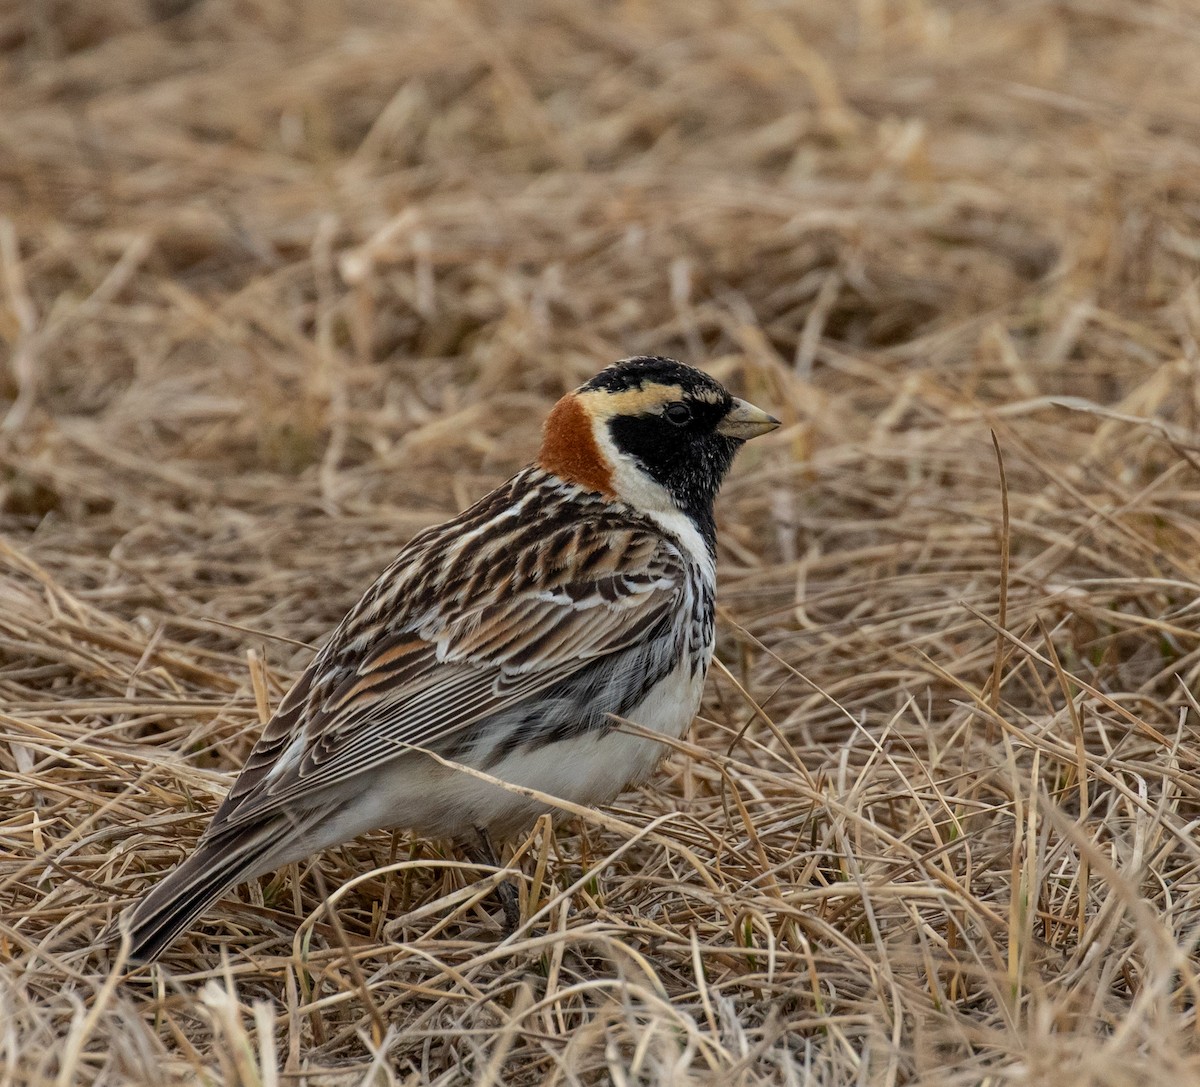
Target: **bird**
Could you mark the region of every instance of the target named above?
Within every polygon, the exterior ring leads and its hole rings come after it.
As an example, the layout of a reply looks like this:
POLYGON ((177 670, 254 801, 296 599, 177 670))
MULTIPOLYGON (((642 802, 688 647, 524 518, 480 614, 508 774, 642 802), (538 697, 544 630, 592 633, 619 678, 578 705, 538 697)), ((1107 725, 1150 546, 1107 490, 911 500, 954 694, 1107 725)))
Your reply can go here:
MULTIPOLYGON (((556 402, 545 421, 538 459, 454 518, 416 534, 350 610, 281 701, 194 849, 112 927, 127 936, 130 963, 150 963, 225 893, 246 881, 376 829, 403 828, 428 838, 454 840, 472 859, 495 865, 494 843, 530 826, 549 805, 528 795, 528 788, 581 805, 600 806, 651 776, 669 748, 653 737, 681 738, 698 710, 715 640, 716 534, 714 499, 741 445, 780 426, 778 419, 738 398, 702 370, 660 356, 634 356, 611 365, 556 402), (526 789, 510 790, 460 766, 526 789)), ((520 920, 516 890, 501 898, 508 931, 520 920)))

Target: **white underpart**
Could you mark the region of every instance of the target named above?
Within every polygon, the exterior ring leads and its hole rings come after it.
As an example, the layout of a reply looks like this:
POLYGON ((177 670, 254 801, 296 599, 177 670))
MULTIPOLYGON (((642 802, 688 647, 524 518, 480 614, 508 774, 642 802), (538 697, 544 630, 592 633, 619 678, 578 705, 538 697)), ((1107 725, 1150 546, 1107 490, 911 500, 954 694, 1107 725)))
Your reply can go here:
MULTIPOLYGON (((268 870, 378 828, 402 827, 436 839, 472 837, 475 828, 488 828, 498 839, 529 826, 543 812, 557 810, 554 804, 535 800, 418 755, 378 767, 354 781, 357 799, 286 852, 270 856, 268 870)), ((644 781, 670 751, 668 745, 617 726, 609 730, 596 730, 537 749, 518 749, 487 770, 492 777, 511 785, 525 787, 580 805, 593 806, 610 803, 625 787, 644 781)), ((684 661, 653 688, 627 715, 628 721, 668 738, 679 738, 685 733, 701 703, 705 669, 693 670, 688 661, 684 661)), ((344 791, 330 793, 330 808, 345 798, 344 791)))
MULTIPOLYGON (((490 770, 499 780, 533 789, 583 805, 592 806, 610 803, 626 786, 644 781, 671 749, 648 737, 638 736, 617 726, 609 730, 597 730, 538 749, 514 752, 490 770)), ((644 699, 627 713, 629 721, 670 738, 679 738, 687 730, 698 708, 703 688, 703 673, 693 675, 686 660, 650 690, 644 699)), ((462 808, 475 813, 480 825, 493 827, 500 836, 529 825, 548 806, 476 779, 462 781, 448 816, 451 823, 462 817, 462 808)))

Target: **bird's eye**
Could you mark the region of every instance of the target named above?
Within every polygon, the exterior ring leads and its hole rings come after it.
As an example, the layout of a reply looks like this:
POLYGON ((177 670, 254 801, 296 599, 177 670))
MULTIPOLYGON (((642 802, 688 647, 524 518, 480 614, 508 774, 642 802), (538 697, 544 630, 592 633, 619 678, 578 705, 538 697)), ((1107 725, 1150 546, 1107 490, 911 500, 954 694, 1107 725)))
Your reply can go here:
POLYGON ((679 402, 675 402, 666 406, 663 413, 666 419, 674 425, 679 426, 685 425, 692 419, 692 412, 690 407, 685 403, 679 402))

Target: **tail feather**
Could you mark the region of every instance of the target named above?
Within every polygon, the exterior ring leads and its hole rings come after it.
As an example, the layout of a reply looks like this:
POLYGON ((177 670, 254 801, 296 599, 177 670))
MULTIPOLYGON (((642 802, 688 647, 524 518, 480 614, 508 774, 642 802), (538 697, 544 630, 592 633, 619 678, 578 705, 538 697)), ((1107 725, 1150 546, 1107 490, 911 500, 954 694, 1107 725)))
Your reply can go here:
POLYGON ((276 822, 234 836, 220 836, 202 842, 191 856, 159 882, 109 933, 115 940, 127 927, 131 941, 129 959, 135 963, 153 962, 171 942, 226 892, 241 882, 277 866, 273 859, 287 849, 290 834, 276 822))

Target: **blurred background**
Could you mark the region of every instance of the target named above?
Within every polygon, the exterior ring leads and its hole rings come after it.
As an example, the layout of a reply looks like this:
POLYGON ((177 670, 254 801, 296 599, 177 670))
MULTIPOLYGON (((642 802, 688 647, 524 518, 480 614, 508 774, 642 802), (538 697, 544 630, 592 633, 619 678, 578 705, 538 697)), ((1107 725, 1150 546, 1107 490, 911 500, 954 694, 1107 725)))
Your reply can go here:
MULTIPOLYGON (((929 474, 895 447, 934 444, 943 464, 964 466, 961 441, 993 472, 983 418, 999 406, 1056 470, 1077 459, 1068 433, 1098 426, 1048 403, 1065 395, 1190 426, 1195 414, 1196 271, 1200 249, 1196 13, 1188 4, 1079 2, 619 3, 329 0, 29 0, 0 14, 0 285, 0 526, 51 545, 83 528, 92 550, 145 563, 145 550, 199 553, 228 533, 251 537, 264 504, 274 534, 313 507, 366 520, 451 511, 533 454, 539 416, 552 399, 616 357, 653 350, 709 368, 782 415, 776 463, 810 464, 776 495, 770 557, 794 558, 811 544, 799 521, 822 513, 821 483, 877 515, 876 487, 918 497, 929 474), (842 467, 849 439, 867 443, 876 462, 849 482, 842 467)), ((371 553, 349 575, 358 584, 379 558, 371 553)), ((190 567, 176 588, 197 591, 190 567)))
MULTIPOLYGON (((624 817, 685 812, 720 893, 646 840, 610 870, 608 917, 624 946, 648 951, 679 1017, 646 1043, 659 1011, 615 1012, 598 997, 502 1052, 470 1039, 419 1066, 429 1081, 472 1053, 522 1082, 547 1082, 546 1052, 611 1076, 605 1030, 692 1082, 869 1082, 976 1083, 991 1068, 1018 1082, 1128 1084, 1195 1073, 1191 918, 1200 906, 1188 822, 1200 808, 1188 693, 1198 682, 1200 215, 1200 9, 1186 0, 612 0, 30 0, 0 7, 0 694, 16 744, 1 744, 0 853, 24 938, 70 948, 190 842, 291 674, 407 537, 462 507, 531 458, 552 400, 619 356, 654 351, 705 367, 786 424, 744 453, 720 502, 721 658, 694 741, 723 754, 751 721, 738 770, 679 759, 624 817), (723 789, 737 779, 757 824, 731 822, 723 789), (714 1004, 695 974, 697 930, 719 994, 714 1004), (73 881, 45 867, 44 857, 67 856, 73 881)), ((92 1024, 131 1068, 195 1070, 154 1006, 113 1004, 92 1024)), ((348 999, 278 1026, 281 1050, 328 1068, 361 1052, 362 1005, 348 999)), ((18 1036, 49 1046, 75 1014, 54 970, 9 932, 6 956, 29 956, 18 1036)), ((372 974, 370 989, 409 1027, 444 1021, 432 996, 372 974)), ((430 942, 428 952, 502 988, 467 926, 462 944, 430 942)), ((193 1008, 189 1037, 233 1037, 253 1016, 231 1004, 230 1018, 193 1008)), ((344 906, 355 937, 378 936, 376 886, 344 906)), ((595 945, 578 978, 626 977, 595 945)), ((241 978, 241 985, 276 1000, 277 973, 241 978)), ((347 862, 355 872, 387 858, 386 840, 347 862)), ((295 922, 287 895, 275 942, 287 952, 295 922)), ((431 902, 447 887, 421 875, 410 893, 431 902)), ((395 1060, 415 1076, 411 1042, 395 1060)))

